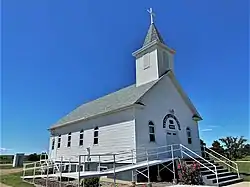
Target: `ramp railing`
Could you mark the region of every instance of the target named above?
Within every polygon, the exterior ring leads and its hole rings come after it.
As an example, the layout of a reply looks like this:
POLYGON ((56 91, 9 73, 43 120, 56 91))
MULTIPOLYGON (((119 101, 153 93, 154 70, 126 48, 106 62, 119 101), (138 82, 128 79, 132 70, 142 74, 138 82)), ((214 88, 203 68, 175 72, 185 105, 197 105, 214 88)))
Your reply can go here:
MULTIPOLYGON (((93 154, 88 154, 76 155, 69 158, 60 157, 61 160, 45 159, 44 163, 46 163, 47 169, 43 173, 44 175, 51 176, 56 176, 62 178, 63 173, 71 173, 75 172, 79 184, 80 186, 80 179, 82 178, 82 174, 86 172, 91 172, 101 176, 103 172, 104 173, 108 171, 114 175, 114 183, 115 183, 117 171, 123 167, 122 165, 126 164, 132 166, 125 169, 132 170, 133 177, 139 173, 143 175, 149 179, 149 164, 162 163, 157 161, 171 160, 173 164, 172 170, 175 179, 175 173, 174 160, 178 158, 184 158, 184 156, 192 159, 216 175, 217 185, 218 183, 218 179, 217 170, 216 166, 193 151, 181 144, 174 144, 172 145, 168 145, 156 147, 148 148, 144 148, 129 150, 120 151, 115 153, 93 154), (136 168, 140 164, 144 166, 148 172, 148 176, 138 170, 136 174, 133 169, 128 168, 136 168), (108 166, 106 169, 102 170, 101 169, 103 165, 108 166), (53 170, 52 174, 49 173, 49 169, 53 170), (95 162, 95 167, 90 164, 95 162), (206 162, 209 166, 205 165, 206 162)), ((37 173, 36 169, 41 168, 41 161, 27 164, 24 165, 24 177, 26 171, 33 169, 33 179, 37 173), (33 165, 32 167, 28 167, 28 165, 33 165)))

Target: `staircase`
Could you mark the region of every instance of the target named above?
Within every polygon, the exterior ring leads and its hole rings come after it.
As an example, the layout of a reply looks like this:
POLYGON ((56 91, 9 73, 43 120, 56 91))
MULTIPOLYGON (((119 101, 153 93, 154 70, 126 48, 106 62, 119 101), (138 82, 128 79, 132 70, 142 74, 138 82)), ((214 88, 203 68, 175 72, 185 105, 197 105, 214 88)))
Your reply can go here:
MULTIPOLYGON (((209 158, 206 158, 206 160, 214 165, 215 165, 217 171, 218 181, 218 185, 217 182, 216 173, 212 172, 215 168, 202 159, 197 159, 201 164, 201 169, 200 167, 202 177, 205 184, 205 185, 220 186, 224 186, 237 183, 243 181, 243 179, 239 177, 237 173, 234 173, 230 171, 225 167, 222 165, 217 163, 209 158), (206 166, 202 166, 203 163, 206 166), (210 170, 208 169, 212 169, 210 170)), ((185 160, 186 164, 192 164, 193 162, 193 160, 189 159, 187 159, 185 160)))

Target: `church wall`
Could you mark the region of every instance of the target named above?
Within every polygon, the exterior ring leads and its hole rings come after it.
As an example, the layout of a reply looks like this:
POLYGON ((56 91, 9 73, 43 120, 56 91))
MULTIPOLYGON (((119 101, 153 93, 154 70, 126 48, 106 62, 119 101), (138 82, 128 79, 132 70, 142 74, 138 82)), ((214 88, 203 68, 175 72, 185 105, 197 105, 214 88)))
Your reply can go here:
MULTIPOLYGON (((79 159, 75 156, 82 154, 87 154, 86 148, 90 147, 90 154, 96 154, 113 152, 117 152, 127 150, 131 150, 135 148, 135 137, 134 114, 134 109, 133 108, 103 116, 93 119, 76 123, 71 125, 69 125, 56 129, 56 134, 61 134, 61 147, 57 149, 57 144, 58 136, 55 136, 55 149, 51 151, 52 137, 51 136, 50 147, 50 151, 51 157, 56 157, 58 161, 61 156, 68 159, 70 158, 76 161, 79 159), (99 127, 98 140, 98 145, 94 145, 94 128, 98 126, 99 127), (83 139, 83 146, 79 146, 79 142, 80 132, 82 128, 84 132, 83 139), (71 132, 71 147, 67 147, 68 133, 71 132)), ((108 157, 101 157, 101 160, 112 159, 114 157, 110 156, 108 157)), ((97 157, 92 157, 91 161, 97 161, 100 159, 97 157)))
POLYGON ((164 146, 170 142, 166 142, 166 131, 169 130, 167 124, 165 130, 163 127, 163 120, 166 115, 170 113, 169 110, 173 108, 175 112, 174 114, 177 118, 180 124, 181 130, 177 130, 177 134, 179 138, 180 142, 175 143, 180 143, 195 151, 200 154, 200 142, 199 138, 198 125, 192 119, 193 114, 192 114, 190 109, 189 109, 168 76, 165 76, 162 80, 155 85, 142 99, 142 103, 146 105, 143 109, 136 109, 135 113, 136 119, 136 148, 144 148, 164 146), (149 142, 149 128, 148 124, 151 120, 155 126, 155 134, 156 142, 149 142), (186 129, 188 126, 191 130, 192 144, 188 144, 186 129))

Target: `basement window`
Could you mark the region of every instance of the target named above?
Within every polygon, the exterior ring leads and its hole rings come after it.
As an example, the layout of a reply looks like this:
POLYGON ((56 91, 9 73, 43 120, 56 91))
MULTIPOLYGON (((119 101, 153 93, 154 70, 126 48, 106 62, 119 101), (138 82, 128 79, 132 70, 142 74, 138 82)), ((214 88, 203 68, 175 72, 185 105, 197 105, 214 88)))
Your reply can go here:
POLYGON ((79 146, 82 146, 83 144, 83 137, 84 133, 83 135, 84 131, 82 129, 80 132, 79 142, 79 146))
POLYGON ((68 140, 67 147, 70 147, 71 145, 71 133, 72 132, 68 133, 68 140))
POLYGON ((94 145, 97 145, 98 143, 98 139, 99 129, 100 128, 96 127, 94 129, 94 145))
POLYGON ((188 144, 192 144, 192 142, 191 131, 189 127, 187 127, 186 130, 187 134, 188 144))
POLYGON ((154 124, 151 120, 148 125, 149 125, 149 136, 150 142, 155 142, 155 131, 154 124))
POLYGON ((61 142, 61 135, 58 136, 58 141, 57 148, 60 148, 61 142))

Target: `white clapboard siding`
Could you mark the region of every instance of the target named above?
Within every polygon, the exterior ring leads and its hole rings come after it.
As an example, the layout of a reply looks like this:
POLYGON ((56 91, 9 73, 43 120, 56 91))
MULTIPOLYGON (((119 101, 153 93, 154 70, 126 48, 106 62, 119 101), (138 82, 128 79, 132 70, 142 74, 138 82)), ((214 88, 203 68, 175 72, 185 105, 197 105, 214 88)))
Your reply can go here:
MULTIPOLYGON (((70 159, 76 161, 78 160, 78 155, 83 154, 87 154, 86 148, 90 147, 90 153, 93 154, 109 153, 113 153, 125 150, 130 150, 135 149, 135 132, 134 113, 134 109, 128 109, 126 110, 99 117, 95 119, 80 122, 72 125, 68 125, 64 127, 56 129, 56 133, 61 135, 61 148, 57 149, 57 142, 56 140, 55 148, 52 152, 51 148, 51 144, 50 149, 51 157, 55 157, 58 161, 63 155, 64 159, 70 159), (94 129, 97 125, 99 127, 98 138, 99 136, 98 145, 94 145, 94 129), (84 131, 83 146, 79 146, 80 130, 83 129, 84 131), (67 147, 68 132, 71 132, 71 147, 67 147)), ((90 161, 98 161, 99 157, 92 157, 90 161)), ((101 160, 112 159, 111 155, 109 158, 102 157, 101 160)), ((56 134, 55 139, 59 138, 56 134)), ((50 140, 50 144, 53 143, 50 140)))
POLYGON ((135 115, 136 119, 136 146, 139 148, 148 147, 146 148, 153 147, 164 146, 168 144, 166 140, 166 129, 163 128, 163 121, 164 117, 168 114, 170 109, 174 109, 175 115, 180 122, 181 130, 177 130, 178 135, 180 142, 175 143, 180 143, 192 149, 200 154, 200 142, 198 129, 198 125, 192 119, 193 114, 178 92, 176 88, 169 77, 165 76, 163 80, 161 81, 143 97, 142 101, 145 105, 144 109, 136 109, 135 115), (152 120, 155 125, 155 132, 156 142, 149 142, 149 133, 148 122, 152 120), (192 139, 192 144, 187 144, 187 138, 186 127, 188 127, 191 129, 192 139))

